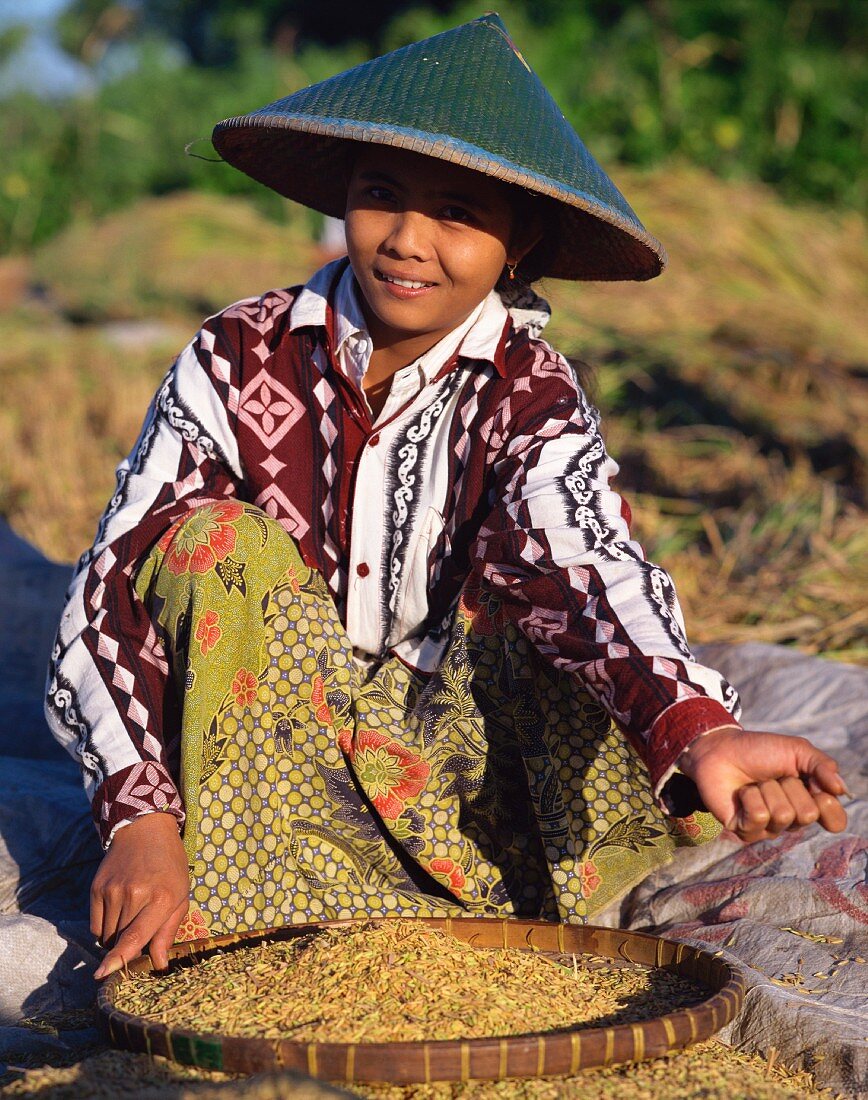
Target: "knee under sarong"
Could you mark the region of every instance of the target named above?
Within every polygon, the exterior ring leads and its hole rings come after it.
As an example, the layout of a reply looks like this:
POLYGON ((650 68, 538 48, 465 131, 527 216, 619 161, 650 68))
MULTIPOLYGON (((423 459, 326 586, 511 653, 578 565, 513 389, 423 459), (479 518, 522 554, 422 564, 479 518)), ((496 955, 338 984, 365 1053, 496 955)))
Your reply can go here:
POLYGON ((575 677, 547 666, 524 636, 498 616, 496 595, 459 601, 442 661, 432 675, 420 675, 392 655, 366 669, 359 666, 325 582, 301 560, 296 544, 280 525, 255 507, 229 500, 200 506, 172 528, 146 559, 135 581, 170 657, 181 717, 180 789, 187 814, 183 834, 191 875, 191 907, 180 940, 316 920, 366 916, 511 915, 584 923, 670 857, 677 846, 704 843, 720 828, 709 813, 668 819, 653 801, 646 768, 624 737, 575 677))

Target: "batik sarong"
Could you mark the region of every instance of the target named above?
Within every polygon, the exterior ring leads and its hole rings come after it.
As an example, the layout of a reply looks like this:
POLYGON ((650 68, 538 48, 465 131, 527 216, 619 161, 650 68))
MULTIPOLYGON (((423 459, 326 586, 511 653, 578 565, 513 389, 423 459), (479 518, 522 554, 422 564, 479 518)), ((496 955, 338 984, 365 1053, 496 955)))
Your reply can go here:
POLYGON ((655 805, 645 767, 627 741, 575 677, 547 666, 530 643, 500 615, 495 592, 465 589, 457 606, 443 659, 435 673, 422 676, 391 656, 368 667, 357 661, 323 578, 303 563, 295 543, 279 524, 254 507, 230 500, 200 506, 168 531, 149 555, 135 580, 171 660, 181 716, 180 788, 187 814, 183 835, 191 873, 191 914, 178 932, 181 939, 325 919, 393 915, 515 915, 584 923, 686 844, 702 844, 720 831, 710 814, 668 819, 655 805))

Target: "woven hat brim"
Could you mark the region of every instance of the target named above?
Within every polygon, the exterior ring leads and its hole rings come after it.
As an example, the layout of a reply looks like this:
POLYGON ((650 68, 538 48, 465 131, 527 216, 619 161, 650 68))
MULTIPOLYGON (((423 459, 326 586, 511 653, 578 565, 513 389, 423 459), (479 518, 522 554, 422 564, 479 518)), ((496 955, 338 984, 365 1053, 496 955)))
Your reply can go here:
POLYGON ((215 127, 212 140, 216 151, 231 165, 284 196, 330 216, 342 218, 345 214, 348 172, 353 144, 366 143, 397 147, 462 166, 556 201, 557 226, 552 229, 543 276, 587 281, 648 280, 660 274, 667 262, 664 246, 645 229, 589 195, 447 135, 424 133, 411 128, 348 120, 259 112, 225 120, 215 127))

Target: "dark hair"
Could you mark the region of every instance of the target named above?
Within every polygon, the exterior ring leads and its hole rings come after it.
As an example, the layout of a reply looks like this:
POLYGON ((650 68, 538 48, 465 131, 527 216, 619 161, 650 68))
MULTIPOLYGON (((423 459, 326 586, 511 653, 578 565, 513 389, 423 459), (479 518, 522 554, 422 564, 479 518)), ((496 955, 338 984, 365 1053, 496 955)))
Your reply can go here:
MULTIPOLYGON (((557 202, 546 197, 513 185, 507 185, 514 212, 516 225, 535 223, 542 229, 542 237, 515 268, 515 279, 527 286, 539 280, 547 269, 557 249, 559 215, 557 202)), ((497 284, 510 278, 505 270, 497 284)))

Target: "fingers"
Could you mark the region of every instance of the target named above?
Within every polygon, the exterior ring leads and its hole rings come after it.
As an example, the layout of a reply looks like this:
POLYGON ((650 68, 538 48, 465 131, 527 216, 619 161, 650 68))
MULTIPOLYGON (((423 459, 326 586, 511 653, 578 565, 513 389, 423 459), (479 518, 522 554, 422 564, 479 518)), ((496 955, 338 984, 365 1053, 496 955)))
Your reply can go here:
POLYGON ((838 770, 838 766, 834 758, 816 748, 806 741, 809 750, 806 757, 800 762, 799 773, 816 801, 820 811, 819 821, 822 826, 830 831, 839 831, 846 826, 846 813, 836 800, 843 796, 853 798, 838 770), (825 823, 828 819, 835 827, 830 828, 825 823), (833 796, 831 802, 828 796, 833 796))
MULTIPOLYGON (((792 813, 791 820, 782 828, 794 828, 813 823, 819 818, 819 809, 817 803, 800 778, 794 777, 784 777, 779 782, 782 797, 787 801, 792 813)), ((783 809, 781 819, 773 813, 771 820, 775 825, 780 820, 785 819, 787 811, 783 809)))
POLYGON ((190 881, 187 860, 175 818, 169 814, 155 812, 138 817, 116 833, 95 877, 91 893, 91 928, 110 949, 95 973, 96 978, 102 978, 115 971, 140 954, 156 936, 155 957, 162 966, 167 965, 166 951, 186 910, 190 881))
POLYGON ((91 929, 101 945, 110 946, 144 908, 150 899, 141 887, 127 885, 116 881, 110 869, 104 873, 102 867, 94 880, 91 890, 91 929))
POLYGON ((96 879, 92 885, 90 897, 90 931, 100 944, 104 943, 103 936, 104 905, 101 891, 96 888, 96 879))
POLYGON ((829 832, 842 832, 847 826, 847 813, 835 797, 826 793, 815 796, 820 812, 818 820, 821 826, 829 832))
POLYGON ((149 953, 155 970, 165 970, 168 966, 168 950, 173 944, 178 928, 187 915, 190 906, 186 898, 172 913, 166 921, 157 930, 150 940, 149 953))
MULTIPOLYGON (((102 932, 99 939, 111 948, 94 974, 97 979, 103 978, 117 970, 141 954, 149 943, 157 936, 155 963, 161 969, 167 965, 167 952, 176 931, 188 908, 188 895, 185 889, 187 882, 180 882, 177 889, 149 883, 137 883, 118 885, 109 882, 94 899, 95 910, 100 903, 103 909, 102 932), (107 915, 116 913, 117 917, 107 915)), ((97 926, 97 917, 93 916, 92 927, 97 926)), ((97 878, 94 889, 100 885, 97 878)))
POLYGON ((852 797, 838 771, 837 763, 828 757, 817 765, 812 774, 808 777, 809 783, 812 787, 826 792, 832 795, 852 797))
POLYGON ((741 839, 748 842, 774 837, 784 830, 817 822, 828 831, 837 832, 846 827, 846 813, 837 800, 848 793, 834 759, 804 738, 758 731, 736 730, 727 727, 696 739, 679 758, 679 766, 693 779, 707 809, 741 839))
POLYGON ((852 797, 838 771, 836 762, 830 757, 824 756, 807 778, 807 785, 813 799, 818 808, 818 821, 823 828, 831 832, 840 832, 846 828, 847 820, 846 810, 840 805, 839 797, 843 796, 852 797))
POLYGON ((104 945, 109 944, 119 931, 125 926, 121 919, 123 907, 123 897, 112 886, 111 880, 107 878, 99 871, 91 887, 91 918, 90 929, 100 943, 104 945))
MULTIPOLYGON (((785 830, 797 828, 818 821, 822 827, 832 832, 842 831, 846 826, 846 813, 836 797, 826 789, 820 789, 819 783, 811 778, 808 790, 801 778, 785 777, 779 780, 769 780, 759 783, 746 785, 738 790, 736 796, 736 813, 726 826, 747 844, 775 837, 785 830)), ((835 770, 823 779, 828 785, 838 789, 844 786, 835 770)))
POLYGON ((766 836, 766 827, 770 819, 765 800, 758 784, 748 784, 736 791, 736 813, 726 826, 730 830, 746 843, 752 843, 766 836))
POLYGON ((112 948, 106 955, 93 976, 98 980, 105 977, 118 970, 142 954, 154 931, 154 915, 146 910, 123 931, 112 948))
POLYGON ((159 969, 168 966, 167 950, 187 909, 187 899, 177 905, 174 900, 167 902, 164 897, 159 897, 145 905, 123 929, 112 948, 103 959, 94 976, 98 979, 108 976, 142 954, 145 948, 159 933, 154 960, 159 969))

